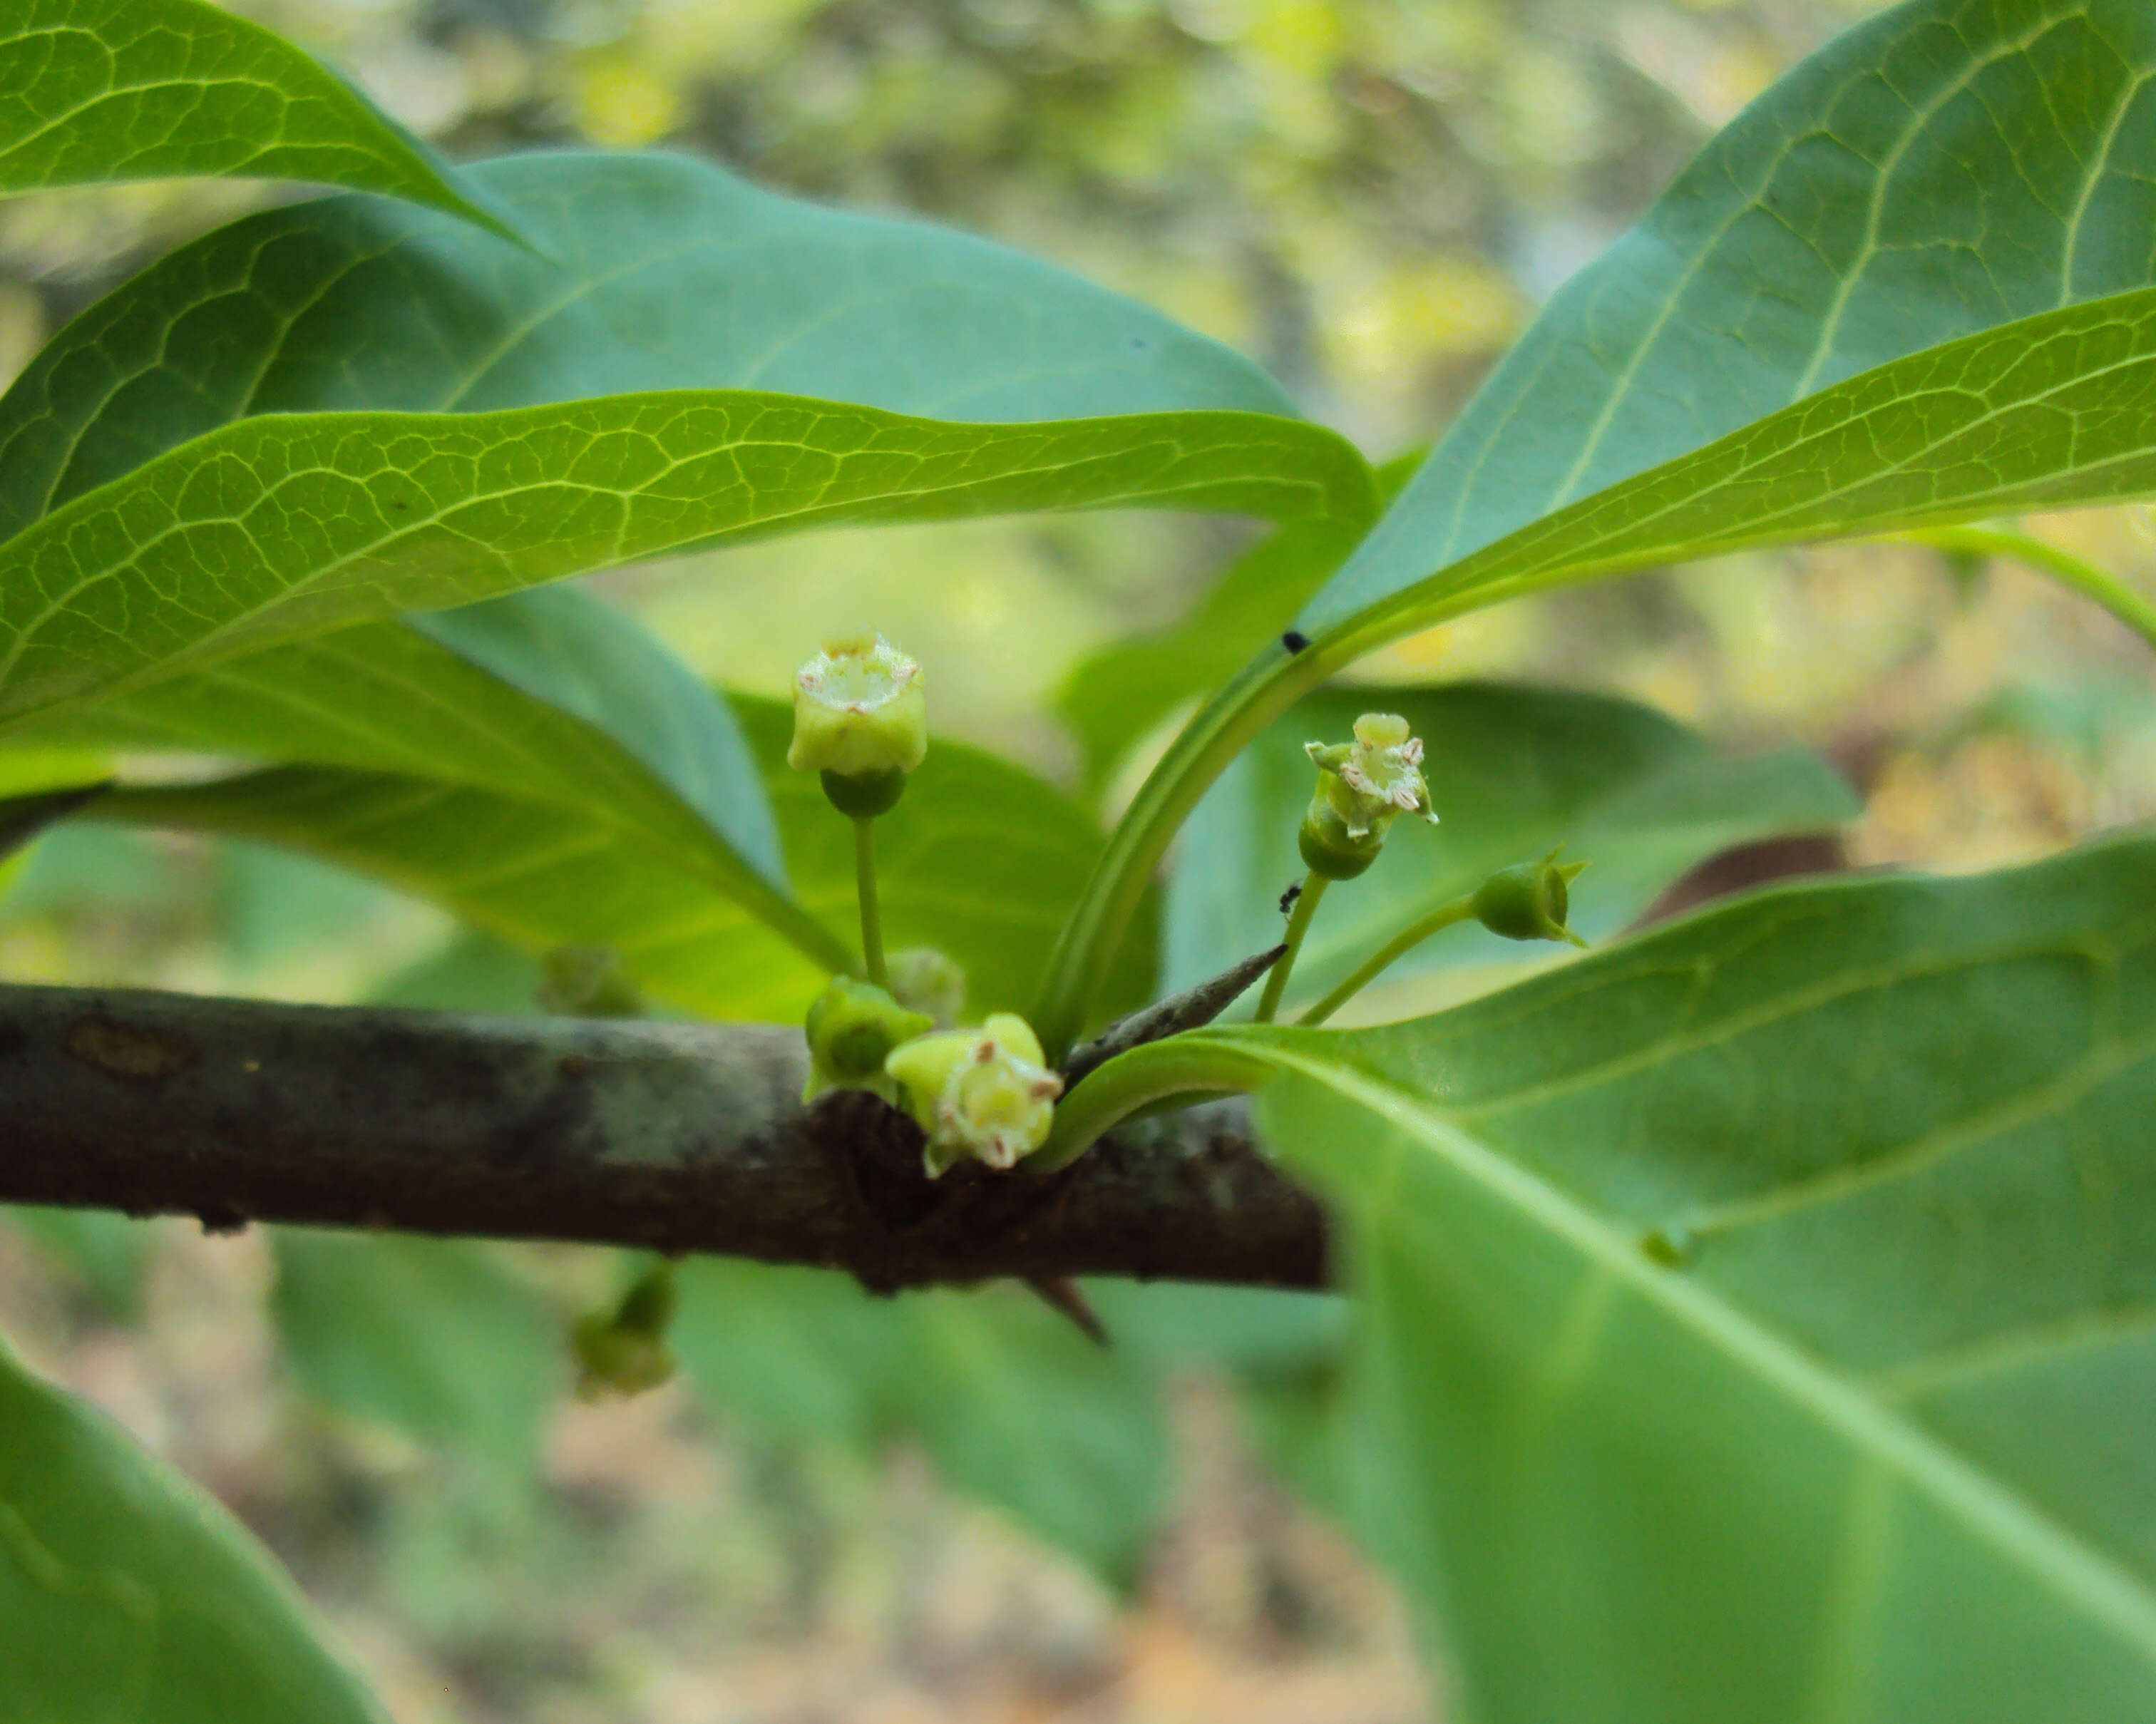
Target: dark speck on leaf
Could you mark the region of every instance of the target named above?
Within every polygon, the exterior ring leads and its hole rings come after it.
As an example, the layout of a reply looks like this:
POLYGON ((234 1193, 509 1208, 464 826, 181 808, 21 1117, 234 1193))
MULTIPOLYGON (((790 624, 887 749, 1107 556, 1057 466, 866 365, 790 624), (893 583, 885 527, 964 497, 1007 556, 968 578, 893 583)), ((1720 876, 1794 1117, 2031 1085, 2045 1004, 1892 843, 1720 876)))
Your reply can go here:
POLYGON ((1291 629, 1285 632, 1281 637, 1282 645, 1291 654, 1298 654, 1310 644, 1308 638, 1299 631, 1291 629))

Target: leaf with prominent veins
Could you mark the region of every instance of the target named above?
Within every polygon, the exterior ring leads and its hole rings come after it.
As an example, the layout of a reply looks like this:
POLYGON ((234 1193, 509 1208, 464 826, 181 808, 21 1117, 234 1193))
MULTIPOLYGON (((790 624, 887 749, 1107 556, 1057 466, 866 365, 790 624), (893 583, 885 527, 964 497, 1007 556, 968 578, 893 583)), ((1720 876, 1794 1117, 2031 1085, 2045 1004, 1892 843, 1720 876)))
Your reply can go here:
POLYGON ((1189 413, 1009 426, 947 423, 836 403, 747 392, 680 390, 459 415, 358 413, 259 416, 204 435, 74 500, 0 546, 0 716, 13 719, 62 702, 142 685, 198 663, 397 612, 455 606, 596 567, 701 545, 828 524, 953 519, 1004 511, 1122 507, 1212 509, 1291 520, 1352 507, 1367 493, 1368 470, 1343 441, 1300 421, 1240 413, 1189 413))
POLYGON ((1379 591, 1351 565, 1314 604, 1357 651, 1504 598, 1660 562, 1701 558, 1753 546, 1850 536, 2022 511, 2132 500, 2156 492, 2156 289, 2144 289, 2040 315, 1917 352, 1824 390, 1699 449, 1544 517, 1426 578, 1379 591))
POLYGON ((1144 1083, 1147 1061, 1186 1086, 1210 1063, 1268 1086, 1257 1105, 1268 1142, 1337 1203, 1363 1302, 1346 1411, 1376 1458, 1363 1529, 1437 1618, 1477 1718, 1759 1724, 2139 1724, 2156 1685, 2156 841, 2143 835, 2088 848, 2027 870, 1972 879, 1873 878, 1773 892, 1714 910, 1448 1013, 1375 1030, 1209 1029, 1128 1054, 1081 1085, 1144 1083))
POLYGON ((1301 626, 1313 634, 1543 516, 1721 438, 1820 390, 1917 350, 2068 305, 2150 285, 2156 258, 2146 239, 2156 207, 2156 15, 2137 0, 1915 0, 1843 35, 1782 79, 1707 146, 1640 224, 1559 292, 1476 398, 1363 546, 1307 609, 1301 626))
POLYGON ((434 207, 513 238, 516 231, 491 203, 352 88, 267 29, 198 0, 16 0, 0 30, 0 193, 89 182, 198 175, 300 179, 378 192, 434 207))
MULTIPOLYGON (((513 212, 542 252, 516 251, 440 217, 374 199, 346 197, 261 213, 172 252, 81 314, 54 337, 0 400, 0 532, 8 532, 182 442, 253 413, 362 410, 475 412, 666 388, 751 389, 851 403, 925 418, 999 424, 1213 408, 1291 417, 1293 403, 1260 368, 1215 341, 1041 260, 960 232, 823 207, 762 190, 705 162, 655 154, 533 153, 475 165, 471 177, 513 212)), ((1374 494, 1358 490, 1347 517, 1353 526, 1375 516, 1374 494)))

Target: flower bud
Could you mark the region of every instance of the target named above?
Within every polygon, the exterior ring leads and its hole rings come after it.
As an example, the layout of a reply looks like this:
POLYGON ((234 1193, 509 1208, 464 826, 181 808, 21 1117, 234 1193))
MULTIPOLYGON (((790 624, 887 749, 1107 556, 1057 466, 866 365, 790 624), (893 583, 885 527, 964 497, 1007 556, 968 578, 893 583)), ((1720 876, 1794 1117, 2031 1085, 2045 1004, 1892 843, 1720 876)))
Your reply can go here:
POLYGON ((1040 1043, 1026 1022, 1012 1013, 991 1014, 981 1029, 925 1034, 891 1052, 886 1070, 901 1085, 905 1104, 927 1135, 924 1167, 932 1178, 969 1155, 993 1168, 1006 1170, 1046 1142, 1063 1083, 1058 1074, 1046 1068, 1040 1043))
POLYGON ((944 953, 930 947, 910 947, 891 952, 888 961, 889 988, 892 996, 909 1011, 927 1014, 936 1029, 955 1028, 963 1016, 968 981, 963 969, 944 953))
POLYGON ((1436 824, 1427 783, 1420 770, 1424 745, 1411 735, 1407 721, 1393 714, 1366 713, 1356 720, 1352 745, 1306 744, 1306 751, 1320 770, 1320 778, 1297 837, 1305 864, 1327 879, 1348 880, 1365 871, 1381 849, 1387 829, 1400 813, 1414 813, 1436 824))
POLYGON ((629 1290, 614 1311, 590 1312, 578 1321, 572 1331, 572 1347, 579 1366, 578 1392, 580 1398, 591 1402, 612 1395, 630 1396, 662 1385, 674 1376, 677 1366, 666 1336, 677 1304, 672 1264, 662 1261, 646 1271, 629 1290))
POLYGON ((1588 943, 1567 926, 1569 882, 1587 867, 1586 862, 1557 865, 1558 849, 1537 863, 1517 865, 1493 873, 1477 890, 1471 899, 1472 913, 1486 928, 1508 939, 1564 941, 1584 948, 1588 943))
POLYGON ((796 672, 795 728, 788 758, 790 767, 823 772, 829 790, 831 778, 879 780, 886 808, 897 799, 905 774, 917 767, 926 753, 927 738, 923 679, 920 665, 878 634, 866 634, 833 640, 796 672))
POLYGON ((865 1089, 896 1105, 899 1098, 896 1083, 886 1072, 886 1060, 894 1049, 932 1029, 932 1020, 928 1015, 901 1008, 886 990, 855 977, 835 976, 808 1009, 804 1026, 810 1058, 810 1073, 803 1094, 804 1105, 832 1089, 865 1089))

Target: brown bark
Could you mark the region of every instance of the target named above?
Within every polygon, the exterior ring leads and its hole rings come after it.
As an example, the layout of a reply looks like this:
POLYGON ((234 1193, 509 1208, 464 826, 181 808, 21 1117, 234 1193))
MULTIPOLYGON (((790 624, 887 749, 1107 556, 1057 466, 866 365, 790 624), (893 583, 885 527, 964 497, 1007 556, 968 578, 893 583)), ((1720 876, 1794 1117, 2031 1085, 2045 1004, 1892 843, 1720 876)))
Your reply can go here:
POLYGON ((480 1018, 375 1009, 303 1007, 147 993, 0 987, 0 1200, 194 1215, 214 1229, 261 1220, 641 1246, 846 1268, 877 1289, 997 1276, 1131 1275, 1309 1288, 1327 1281, 1326 1226, 1317 1206, 1258 1153, 1240 1104, 1218 1104, 1135 1124, 1056 1176, 997 1175, 968 1165, 933 1183, 922 1176, 914 1124, 860 1091, 800 1106, 806 1060, 798 1029, 555 1018, 480 1018))

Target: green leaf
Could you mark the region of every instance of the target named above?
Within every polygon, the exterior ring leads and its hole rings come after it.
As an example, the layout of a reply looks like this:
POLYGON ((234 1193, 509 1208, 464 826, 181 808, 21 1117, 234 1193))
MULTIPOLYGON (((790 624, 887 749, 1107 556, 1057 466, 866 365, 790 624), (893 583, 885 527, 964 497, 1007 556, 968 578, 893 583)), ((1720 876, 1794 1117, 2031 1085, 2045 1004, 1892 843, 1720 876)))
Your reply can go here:
POLYGON ((624 826, 655 854, 734 900, 791 943, 830 968, 850 962, 849 948, 792 900, 759 772, 728 706, 623 611, 573 588, 534 589, 458 611, 360 626, 200 669, 39 725, 38 740, 116 750, 172 750, 332 766, 475 787, 575 813, 581 823, 624 826))
POLYGON ((198 0, 18 0, 0 31, 0 194, 84 182, 187 176, 235 176, 312 181, 412 199, 515 238, 490 200, 468 187, 357 91, 268 30, 198 0))
MULTIPOLYGON (((1649 708, 1609 696, 1486 684, 1430 689, 1363 688, 1309 697, 1264 734, 1214 784, 1186 828, 1166 898, 1163 992, 1180 990, 1280 938, 1281 889, 1303 875, 1295 835, 1317 777, 1303 742, 1347 740, 1357 714, 1373 708, 1404 715, 1425 745, 1425 767, 1442 823, 1435 829, 1403 821, 1368 873, 1326 897, 1298 957, 1289 1000, 1315 998, 1424 912, 1472 890, 1497 868, 1537 859, 1559 844, 1593 865, 1573 889, 1572 926, 1599 942, 1631 923, 1661 890, 1693 865, 1730 846, 1782 834, 1830 829, 1856 817, 1860 807, 1846 783, 1818 757, 1797 749, 1747 758, 1717 755, 1698 735, 1649 708)), ((1457 963, 1504 963, 1551 956, 1555 949, 1506 941, 1471 924, 1444 933, 1405 956, 1385 973, 1389 981, 1457 963)))
POLYGON ((1168 1449, 1151 1376, 1133 1358, 1096 1347, 1056 1313, 1014 1288, 906 1294, 895 1301, 871 1299, 839 1273, 737 1263, 699 1262, 685 1266, 673 1342, 692 1382, 719 1407, 783 1439, 812 1438, 859 1444, 893 1433, 919 1439, 948 1484, 998 1506, 1119 1583, 1129 1583, 1165 1504, 1168 1449))
POLYGON ((0 714, 17 718, 57 703, 141 685, 217 658, 401 611, 444 608, 587 570, 713 541, 837 523, 947 519, 1012 510, 1145 506, 1219 509, 1291 519, 1350 508, 1368 478, 1347 444, 1301 422, 1240 413, 1177 413, 1010 427, 952 424, 754 392, 672 391, 467 414, 338 413, 259 416, 206 434, 66 505, 0 547, 0 714))
POLYGON ((1560 583, 1738 548, 2135 497, 2156 485, 2156 371, 2149 364, 2156 254, 2134 239, 2156 212, 2156 21, 2137 0, 1914 0, 1845 35, 1787 75, 1711 144, 1637 228, 1557 295, 1363 543, 1297 618, 1312 650, 1265 653, 1194 719, 1138 795, 1053 956, 1034 1019, 1050 1049, 1065 1045, 1139 892, 1207 782, 1293 700, 1372 649, 1447 617, 1560 583))
POLYGON ((1242 747, 1298 697, 1373 648, 1434 623, 1511 598, 1610 572, 1764 544, 1882 531, 2019 510, 2119 500, 2156 491, 2156 289, 2066 308, 1913 355, 1813 396, 1712 445, 1546 517, 1428 578, 1379 591, 1352 564, 1314 602, 1338 622, 1301 652, 1266 652, 1193 719, 1135 798, 1058 944, 1034 1018, 1051 1052, 1067 1044, 1098 971, 1180 819, 1242 747))
MULTIPOLYGON (((947 229, 841 212, 766 192, 703 162, 666 155, 531 154, 478 165, 471 176, 513 213, 545 255, 514 251, 435 216, 372 199, 341 198, 259 213, 172 253, 79 316, 33 362, 0 402, 0 531, 9 532, 169 449, 254 413, 490 410, 666 388, 751 389, 863 404, 909 416, 989 423, 1132 416, 1206 408, 1281 416, 1295 411, 1279 387, 1249 362, 1152 310, 1022 254, 947 229)), ((1337 440, 1304 427, 1312 459, 1359 521, 1375 514, 1366 470, 1337 440)))
POLYGON ((1772 892, 1714 910, 1450 1013, 1365 1032, 1217 1029, 1125 1057, 1281 1073, 1258 1103, 1265 1138, 1337 1203, 1362 1307, 1349 1410, 1383 1475, 1362 1527, 1439 1619, 1476 1718, 1516 1720, 2101 1724, 2144 1719, 2156 1685, 2156 1163, 2147 1152, 2156 1077, 2156 844, 2145 835, 2092 847, 2023 871, 1970 879, 1870 878, 1772 892))
POLYGON ((270 1305, 288 1361, 299 1383, 314 1398, 341 1414, 389 1425, 426 1444, 471 1456, 506 1475, 523 1477, 534 1469, 545 1416, 563 1383, 564 1337, 534 1289, 475 1243, 407 1236, 369 1236, 280 1227, 272 1234, 277 1277, 270 1305))
MULTIPOLYGON (((2138 240, 2156 214, 2156 20, 2138 0, 1916 0, 1845 33, 1789 73, 1713 141, 1638 226, 1560 291, 1483 387, 1362 549, 1308 608, 1301 626, 1314 635, 1535 521, 1861 373, 1923 348, 2156 281, 2156 255, 2138 240)), ((1835 490, 1887 468, 1942 424, 1935 402, 1929 419, 1852 420, 1835 490)), ((2012 450, 2020 440, 2003 424, 1982 449, 2012 450)), ((1897 506, 1913 515, 1926 500, 1914 490, 1897 506)), ((2108 398, 2131 398, 2123 378, 2108 398)))
POLYGON ((324 1644, 312 1612, 266 1552, 199 1489, 137 1446, 101 1414, 30 1374, 13 1352, 0 1343, 0 1715, 11 1719, 110 1724, 154 1716, 162 1724, 226 1724, 240 1718, 305 1719, 323 1724, 379 1724, 386 1717, 344 1661, 324 1644))
MULTIPOLYGON (((90 807, 92 818, 242 835, 303 849, 439 900, 499 936, 535 949, 568 944, 613 947, 636 980, 655 996, 705 1015, 783 1021, 798 1018, 829 972, 778 938, 747 911, 634 832, 555 806, 470 786, 411 777, 292 767, 200 785, 116 791, 90 807)), ((879 881, 886 937, 893 949, 926 944, 945 951, 968 972, 975 1013, 1019 1003, 1036 979, 1040 954, 1101 843, 1091 817, 1038 777, 963 745, 938 741, 911 778, 906 798, 878 824, 879 881)), ((762 771, 799 900, 808 914, 841 926, 854 913, 853 831, 828 806, 814 777, 783 767, 791 712, 782 702, 740 699, 735 703, 762 771)), ((1114 1008, 1137 1003, 1148 985, 1152 962, 1150 938, 1134 943, 1111 985, 1114 1008)))

